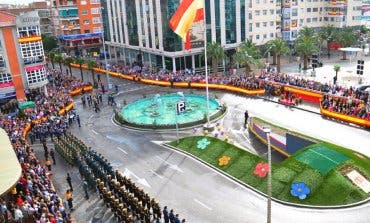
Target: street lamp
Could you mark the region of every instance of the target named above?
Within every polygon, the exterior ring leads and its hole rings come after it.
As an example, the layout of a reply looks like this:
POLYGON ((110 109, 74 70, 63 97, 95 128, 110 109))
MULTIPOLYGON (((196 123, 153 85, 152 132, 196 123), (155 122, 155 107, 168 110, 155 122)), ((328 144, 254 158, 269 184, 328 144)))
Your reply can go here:
POLYGON ((268 148, 268 178, 267 193, 268 197, 267 210, 267 223, 271 223, 271 203, 272 185, 271 160, 271 148, 270 137, 271 129, 268 127, 264 126, 263 129, 266 135, 268 148))
MULTIPOLYGON (((104 57, 105 69, 107 81, 107 86, 108 84, 107 88, 108 90, 112 88, 110 81, 109 72, 108 74, 107 58, 106 53, 105 40, 104 35, 105 37, 104 30, 103 24, 101 28, 102 32, 101 31, 102 35, 102 39, 103 45, 104 57)), ((102 12, 103 14, 104 7, 101 7, 101 12, 100 10, 101 18, 101 23, 102 25, 103 23, 103 17, 102 12)))

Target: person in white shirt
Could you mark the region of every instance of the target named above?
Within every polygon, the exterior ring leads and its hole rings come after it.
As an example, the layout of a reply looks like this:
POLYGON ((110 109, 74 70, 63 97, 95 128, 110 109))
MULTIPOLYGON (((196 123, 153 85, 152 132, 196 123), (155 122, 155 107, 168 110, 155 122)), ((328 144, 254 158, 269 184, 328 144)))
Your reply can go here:
POLYGON ((20 210, 18 206, 17 206, 14 212, 14 217, 17 223, 23 223, 23 214, 21 210, 20 210))

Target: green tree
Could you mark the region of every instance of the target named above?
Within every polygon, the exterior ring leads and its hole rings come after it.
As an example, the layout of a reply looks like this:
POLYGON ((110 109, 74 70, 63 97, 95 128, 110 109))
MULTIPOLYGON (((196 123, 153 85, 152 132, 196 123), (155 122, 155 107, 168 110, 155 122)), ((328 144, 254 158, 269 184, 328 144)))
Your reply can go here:
POLYGON ((66 57, 64 60, 64 62, 69 68, 70 75, 72 76, 71 62, 72 64, 74 62, 74 59, 71 57, 66 57))
POLYGON ((55 37, 42 34, 41 33, 43 48, 46 52, 50 52, 52 50, 57 48, 58 47, 57 44, 57 40, 56 42, 55 37))
POLYGON ((294 45, 295 50, 303 59, 303 69, 307 70, 308 66, 308 58, 312 56, 312 54, 318 53, 319 51, 319 39, 317 35, 313 29, 308 27, 303 27, 298 33, 298 35, 294 45))
POLYGON ((327 45, 327 54, 330 55, 330 45, 333 41, 334 40, 337 33, 337 29, 331 25, 330 25, 323 27, 319 34, 321 40, 326 41, 327 45))
MULTIPOLYGON (((357 43, 357 38, 355 33, 353 29, 349 27, 348 27, 341 29, 336 36, 336 41, 339 42, 342 48, 349 47, 357 43)), ((346 51, 343 51, 343 60, 347 60, 346 55, 347 55, 346 51)))
POLYGON ((249 40, 246 40, 248 41, 242 43, 237 49, 236 53, 234 55, 234 63, 237 63, 241 65, 241 66, 245 66, 246 70, 246 74, 250 74, 251 68, 257 66, 257 67, 261 65, 260 60, 258 59, 260 56, 260 52, 256 45, 249 40))
POLYGON ((82 66, 85 62, 83 58, 79 57, 78 57, 76 58, 75 59, 75 63, 79 65, 81 77, 81 80, 84 81, 83 70, 82 71, 82 66))
POLYGON ((336 64, 335 64, 333 68, 335 72, 335 77, 333 78, 333 82, 335 85, 338 77, 338 72, 340 71, 341 67, 340 65, 336 64))
POLYGON ((319 50, 319 48, 316 40, 312 38, 308 38, 304 37, 305 38, 298 38, 295 43, 294 47, 296 51, 303 59, 303 68, 305 71, 308 67, 308 58, 313 54, 317 53, 319 50))
POLYGON ((56 54, 53 52, 49 52, 48 57, 52 64, 53 69, 55 69, 55 67, 54 63, 56 54))
POLYGON ((95 75, 94 68, 98 67, 97 66, 97 64, 95 60, 88 60, 87 62, 87 66, 88 68, 91 72, 93 78, 94 86, 95 84, 95 75))
POLYGON ((62 73, 63 71, 62 70, 62 66, 63 58, 61 54, 56 54, 54 58, 55 61, 59 63, 59 66, 62 73))
POLYGON ((268 49, 272 52, 274 60, 275 61, 277 62, 277 72, 280 72, 281 64, 281 55, 285 55, 289 53, 290 51, 290 49, 287 43, 284 39, 280 38, 276 38, 269 41, 267 44, 268 49))
POLYGON ((225 58, 225 54, 224 49, 221 45, 220 43, 207 43, 207 56, 212 59, 212 69, 214 74, 217 74, 219 61, 225 58))

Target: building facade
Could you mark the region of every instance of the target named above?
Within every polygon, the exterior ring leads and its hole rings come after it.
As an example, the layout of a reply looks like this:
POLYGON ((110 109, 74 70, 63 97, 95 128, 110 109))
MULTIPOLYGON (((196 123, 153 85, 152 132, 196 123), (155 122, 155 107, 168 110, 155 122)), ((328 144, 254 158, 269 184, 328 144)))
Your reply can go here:
MULTIPOLYGON (((298 30, 305 26, 317 28, 329 25, 337 27, 352 26, 359 26, 361 22, 361 9, 362 1, 356 0, 349 1, 343 0, 312 0, 306 1, 298 0, 205 0, 206 34, 207 42, 219 42, 225 49, 227 54, 233 52, 240 43, 249 39, 258 45, 262 45, 277 37, 282 37, 290 43, 297 37, 298 30)), ((105 0, 101 2, 104 9, 103 16, 105 26, 104 31, 109 51, 127 64, 144 61, 157 69, 164 68, 171 70, 178 70, 188 68, 196 69, 204 65, 202 54, 203 46, 202 37, 197 41, 192 41, 193 48, 188 51, 184 51, 184 45, 179 38, 169 27, 169 21, 179 5, 180 0, 105 0)), ((201 23, 192 28, 192 33, 203 32, 201 23)))
POLYGON ((0 8, 1 11, 6 11, 16 15, 20 15, 20 14, 32 11, 37 11, 40 18, 40 29, 42 34, 47 35, 51 35, 53 34, 52 30, 51 9, 49 5, 48 5, 46 1, 41 1, 39 2, 34 2, 30 3, 27 5, 18 5, 14 6, 4 5, 3 8, 0 8))
POLYGON ((0 95, 0 99, 11 98, 16 97, 18 101, 25 99, 26 93, 29 90, 45 87, 48 82, 45 67, 44 53, 41 36, 40 25, 40 19, 37 11, 32 11, 16 16, 6 12, 0 12, 0 95))
POLYGON ((77 56, 84 55, 94 52, 99 52, 100 48, 102 45, 102 17, 100 0, 51 0, 52 15, 54 34, 59 40, 60 46, 67 52, 77 56))

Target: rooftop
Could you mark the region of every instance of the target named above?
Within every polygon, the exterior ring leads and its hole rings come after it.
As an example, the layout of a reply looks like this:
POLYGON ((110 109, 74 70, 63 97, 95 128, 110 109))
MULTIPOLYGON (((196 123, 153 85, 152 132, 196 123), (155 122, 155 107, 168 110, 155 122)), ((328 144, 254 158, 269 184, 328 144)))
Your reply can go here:
POLYGON ((10 26, 15 24, 16 15, 3 11, 0 11, 0 26, 10 26))

